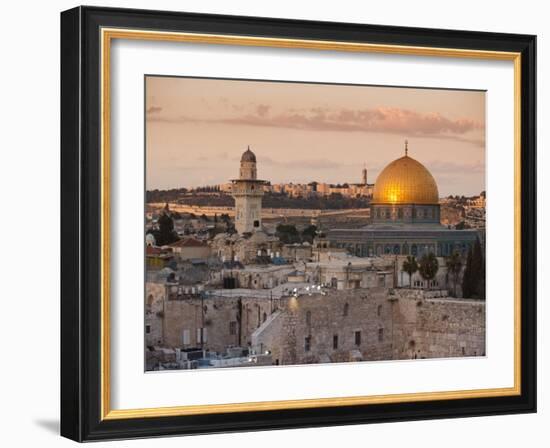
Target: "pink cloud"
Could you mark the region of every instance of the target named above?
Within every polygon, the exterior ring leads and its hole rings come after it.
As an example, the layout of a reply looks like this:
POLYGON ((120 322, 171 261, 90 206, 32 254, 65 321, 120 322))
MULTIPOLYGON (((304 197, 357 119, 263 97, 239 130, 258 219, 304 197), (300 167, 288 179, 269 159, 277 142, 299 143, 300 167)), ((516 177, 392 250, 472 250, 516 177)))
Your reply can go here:
POLYGON ((162 107, 154 106, 150 106, 147 110, 147 114, 154 114, 158 113, 162 111, 162 107))
POLYGON ((363 132, 372 132, 398 134, 408 136, 412 136, 451 139, 483 146, 484 138, 473 139, 464 136, 469 132, 483 129, 483 123, 467 118, 451 119, 438 112, 422 113, 407 109, 394 107, 381 107, 355 110, 349 109, 331 109, 324 107, 315 107, 307 109, 290 109, 277 113, 272 113, 270 106, 263 104, 254 105, 247 113, 239 113, 233 116, 224 116, 210 118, 183 116, 173 118, 156 115, 149 120, 153 121, 221 123, 229 124, 320 131, 363 132))
POLYGON ((258 109, 257 113, 251 113, 232 118, 215 119, 211 121, 258 126, 281 127, 295 129, 307 129, 323 131, 352 131, 375 132, 404 133, 411 135, 458 134, 464 134, 470 131, 482 128, 482 123, 469 119, 450 119, 437 112, 425 114, 405 109, 380 107, 379 108, 358 110, 342 109, 335 111, 331 111, 325 108, 314 108, 303 111, 287 111, 267 117, 267 111, 258 109))

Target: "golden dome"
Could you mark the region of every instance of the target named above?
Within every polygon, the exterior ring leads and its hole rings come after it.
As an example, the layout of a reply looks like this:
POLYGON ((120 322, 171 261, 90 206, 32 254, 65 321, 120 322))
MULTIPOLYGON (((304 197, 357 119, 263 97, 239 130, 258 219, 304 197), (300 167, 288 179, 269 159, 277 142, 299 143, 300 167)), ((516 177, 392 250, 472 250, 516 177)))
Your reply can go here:
POLYGON ((438 188, 434 178, 424 165, 407 155, 395 160, 385 167, 382 172, 378 175, 374 186, 372 203, 376 204, 439 204, 439 198, 438 188))

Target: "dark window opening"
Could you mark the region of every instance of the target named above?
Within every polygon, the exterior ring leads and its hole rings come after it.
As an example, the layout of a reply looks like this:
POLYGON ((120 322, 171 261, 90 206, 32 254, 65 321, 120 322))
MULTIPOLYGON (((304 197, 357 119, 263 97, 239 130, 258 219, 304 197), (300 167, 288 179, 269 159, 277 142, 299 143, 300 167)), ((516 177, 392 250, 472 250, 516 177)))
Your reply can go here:
POLYGON ((384 336, 384 332, 383 328, 380 328, 378 331, 378 340, 379 342, 383 342, 384 336))
POLYGON ((259 220, 255 220, 253 224, 254 227, 256 228, 260 227, 260 223, 259 220))
POLYGON ((307 336, 304 341, 304 350, 307 352, 309 352, 311 348, 311 336, 307 336))
POLYGON ((146 333, 146 334, 150 334, 151 330, 151 326, 150 325, 146 325, 145 329, 146 333))
POLYGON ((338 349, 338 335, 333 335, 333 348, 334 350, 338 349))
POLYGON ((361 344, 361 331, 355 331, 355 344, 356 346, 360 346, 361 344))

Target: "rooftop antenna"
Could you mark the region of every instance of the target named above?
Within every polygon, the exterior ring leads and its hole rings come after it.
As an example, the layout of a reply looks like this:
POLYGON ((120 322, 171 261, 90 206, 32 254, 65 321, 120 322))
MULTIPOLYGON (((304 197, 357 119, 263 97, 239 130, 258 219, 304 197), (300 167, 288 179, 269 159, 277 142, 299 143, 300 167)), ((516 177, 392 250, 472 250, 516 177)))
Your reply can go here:
POLYGON ((408 156, 408 140, 405 140, 405 156, 408 156))

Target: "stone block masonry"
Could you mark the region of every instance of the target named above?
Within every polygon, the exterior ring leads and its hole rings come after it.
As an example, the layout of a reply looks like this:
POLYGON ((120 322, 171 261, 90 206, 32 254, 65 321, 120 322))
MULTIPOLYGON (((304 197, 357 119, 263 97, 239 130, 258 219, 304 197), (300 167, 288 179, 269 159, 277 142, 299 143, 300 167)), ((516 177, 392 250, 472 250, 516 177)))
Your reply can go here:
POLYGON ((485 302, 432 297, 434 293, 417 290, 391 290, 380 288, 373 288, 366 290, 332 290, 325 296, 319 295, 290 297, 279 316, 273 322, 273 332, 266 328, 252 336, 253 347, 271 350, 275 361, 281 364, 299 364, 329 362, 371 361, 380 360, 478 356, 485 356, 485 302))
POLYGON ((338 290, 334 288, 325 289, 326 295, 315 294, 271 300, 265 297, 246 297, 192 296, 176 300, 164 300, 161 314, 154 313, 155 319, 150 321, 151 331, 164 347, 175 348, 199 347, 225 354, 228 347, 249 347, 257 353, 270 352, 273 364, 282 365, 316 363, 477 356, 485 356, 485 302, 444 297, 442 292, 375 287, 366 289, 338 290))

